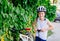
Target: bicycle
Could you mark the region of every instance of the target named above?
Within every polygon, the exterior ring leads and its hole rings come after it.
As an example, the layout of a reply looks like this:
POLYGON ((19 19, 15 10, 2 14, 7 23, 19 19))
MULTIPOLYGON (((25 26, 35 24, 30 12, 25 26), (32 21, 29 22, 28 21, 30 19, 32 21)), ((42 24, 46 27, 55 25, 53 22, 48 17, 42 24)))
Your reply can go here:
MULTIPOLYGON (((21 30, 16 30, 14 26, 11 30, 12 33, 17 31, 19 32, 19 41, 34 41, 33 36, 30 32, 31 29, 29 28, 25 28, 21 30), (24 34, 20 31, 24 31, 22 30, 28 31, 24 34)), ((14 41, 16 40, 14 35, 14 41)), ((14 34, 15 34, 16 33, 14 33, 14 34)))

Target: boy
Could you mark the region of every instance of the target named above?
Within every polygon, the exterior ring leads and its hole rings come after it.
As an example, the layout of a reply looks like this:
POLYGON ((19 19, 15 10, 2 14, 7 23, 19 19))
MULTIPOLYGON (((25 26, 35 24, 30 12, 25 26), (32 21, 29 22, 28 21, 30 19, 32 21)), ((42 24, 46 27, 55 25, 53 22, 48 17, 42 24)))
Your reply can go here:
POLYGON ((44 6, 41 6, 37 8, 37 11, 38 15, 37 13, 38 16, 36 20, 35 21, 34 23, 33 21, 33 26, 35 30, 36 34, 36 36, 35 41, 47 41, 47 34, 48 30, 52 30, 53 28, 53 26, 50 21, 46 18, 45 19, 46 9, 44 6))

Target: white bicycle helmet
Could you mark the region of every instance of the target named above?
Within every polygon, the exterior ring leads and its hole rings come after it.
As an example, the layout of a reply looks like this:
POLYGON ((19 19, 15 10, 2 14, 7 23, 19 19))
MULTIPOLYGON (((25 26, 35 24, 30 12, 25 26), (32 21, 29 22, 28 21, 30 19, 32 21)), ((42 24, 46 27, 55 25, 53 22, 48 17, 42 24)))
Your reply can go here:
POLYGON ((40 12, 46 12, 46 8, 43 6, 39 6, 37 9, 37 13, 40 12))

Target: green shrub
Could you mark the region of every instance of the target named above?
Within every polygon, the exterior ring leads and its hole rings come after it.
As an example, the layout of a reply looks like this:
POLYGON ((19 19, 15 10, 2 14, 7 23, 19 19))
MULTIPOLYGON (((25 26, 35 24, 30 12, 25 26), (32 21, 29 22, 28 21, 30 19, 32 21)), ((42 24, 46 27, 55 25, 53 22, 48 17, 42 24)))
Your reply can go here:
MULTIPOLYGON (((10 38, 14 36, 11 35, 14 34, 10 32, 12 31, 8 30, 12 28, 15 26, 16 29, 19 30, 20 30, 27 27, 32 28, 34 28, 32 26, 32 22, 36 19, 37 15, 36 9, 38 8, 36 7, 43 5, 47 8, 46 17, 47 18, 51 21, 53 21, 55 17, 56 7, 57 6, 51 6, 50 4, 50 0, 2 0, 4 1, 0 0, 0 28, 1 32, 0 37, 1 37, 5 34, 7 33, 7 35, 3 37, 7 40, 8 41, 8 40, 13 41, 13 37, 12 39, 10 38)), ((18 33, 16 33, 16 35, 20 34, 18 33)), ((33 32, 33 29, 30 31, 33 32)), ((18 36, 16 36, 17 37, 18 39, 18 36)), ((18 40, 17 39, 17 41, 18 41, 18 40)))

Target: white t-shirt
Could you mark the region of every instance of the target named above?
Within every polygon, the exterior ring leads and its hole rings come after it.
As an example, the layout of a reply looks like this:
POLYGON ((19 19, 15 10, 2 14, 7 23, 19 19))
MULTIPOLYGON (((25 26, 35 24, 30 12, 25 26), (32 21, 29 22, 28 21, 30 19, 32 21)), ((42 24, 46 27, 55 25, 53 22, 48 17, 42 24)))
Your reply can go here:
MULTIPOLYGON (((47 28, 46 29, 48 28, 47 21, 48 21, 50 20, 46 19, 42 22, 41 21, 38 17, 37 22, 37 29, 47 28)), ((46 40, 47 38, 47 34, 48 30, 44 32, 39 32, 39 34, 37 30, 36 35, 37 36, 41 38, 41 39, 46 40)))

